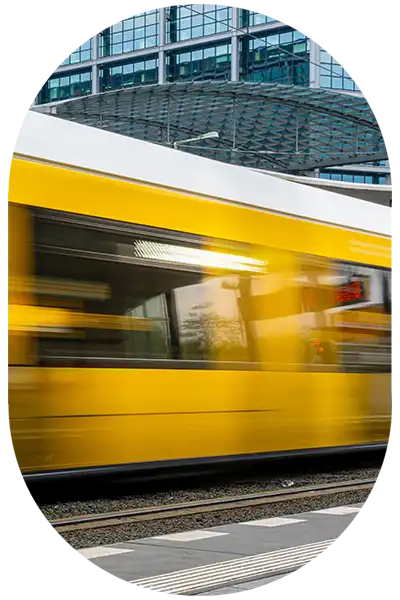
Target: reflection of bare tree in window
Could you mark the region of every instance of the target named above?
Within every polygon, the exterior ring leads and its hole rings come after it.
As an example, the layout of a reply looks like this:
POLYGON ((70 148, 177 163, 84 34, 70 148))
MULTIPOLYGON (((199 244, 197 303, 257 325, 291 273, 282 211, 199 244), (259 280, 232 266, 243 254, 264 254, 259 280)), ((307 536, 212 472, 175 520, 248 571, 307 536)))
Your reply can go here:
POLYGON ((193 306, 186 319, 182 322, 181 329, 181 348, 183 357, 188 358, 234 360, 244 360, 245 346, 244 335, 242 324, 236 319, 229 318, 222 316, 212 309, 214 303, 210 302, 204 302, 204 303, 193 306))

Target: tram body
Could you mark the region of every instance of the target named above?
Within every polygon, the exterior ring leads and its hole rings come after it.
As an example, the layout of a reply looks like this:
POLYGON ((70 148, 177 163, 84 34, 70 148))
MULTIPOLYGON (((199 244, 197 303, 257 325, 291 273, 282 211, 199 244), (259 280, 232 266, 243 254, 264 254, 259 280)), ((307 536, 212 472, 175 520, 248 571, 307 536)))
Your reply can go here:
POLYGON ((322 451, 328 452, 384 446, 388 441, 391 412, 391 264, 390 209, 146 143, 30 112, 18 140, 11 168, 9 202, 9 404, 12 439, 19 466, 25 477, 49 477, 66 473, 145 468, 322 451))

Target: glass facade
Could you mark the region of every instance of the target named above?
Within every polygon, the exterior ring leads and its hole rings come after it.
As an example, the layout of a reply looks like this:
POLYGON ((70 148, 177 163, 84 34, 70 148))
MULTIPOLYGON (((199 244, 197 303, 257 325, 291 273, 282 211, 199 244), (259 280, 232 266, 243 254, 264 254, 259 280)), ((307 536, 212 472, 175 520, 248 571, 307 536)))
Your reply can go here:
MULTIPOLYGON (((135 15, 111 26, 83 44, 68 56, 45 84, 37 96, 36 104, 44 104, 84 95, 140 85, 208 80, 228 80, 270 83, 308 87, 311 81, 320 88, 359 93, 359 89, 351 77, 333 57, 301 33, 269 16, 254 11, 214 4, 171 5, 164 9, 152 10, 135 15), (319 82, 314 69, 319 65, 319 82), (311 53, 315 60, 315 65, 310 63, 311 53), (163 16, 165 23, 159 22, 163 16)), ((320 178, 359 183, 385 183, 389 165, 386 160, 373 163, 366 163, 345 171, 327 171, 320 173, 320 178)), ((349 137, 353 135, 353 125, 349 125, 349 137)), ((349 149, 344 142, 343 151, 349 149)))
POLYGON ((335 181, 341 181, 351 183, 380 184, 384 185, 386 182, 386 175, 354 173, 334 172, 324 172, 319 174, 319 178, 324 179, 335 181))
POLYGON ((249 27, 265 24, 271 22, 275 22, 275 19, 271 17, 252 11, 240 9, 240 17, 239 15, 240 28, 249 27))
MULTIPOLYGON (((103 31, 97 36, 99 64, 94 66, 95 91, 109 90, 127 86, 158 82, 158 71, 157 56, 165 61, 165 69, 160 70, 164 82, 212 79, 230 79, 233 72, 235 79, 252 82, 278 83, 286 85, 308 86, 310 81, 310 40, 303 34, 277 21, 271 17, 253 11, 212 4, 195 4, 191 5, 168 6, 164 11, 152 10, 139 14, 115 24, 103 31), (233 32, 238 35, 239 49, 237 63, 231 68, 232 57, 231 46, 233 32), (165 52, 160 55, 160 15, 165 15, 165 52), (106 58, 121 57, 119 64, 106 65, 106 58), (219 35, 218 43, 207 44, 207 36, 219 35), (236 22, 241 31, 233 31, 233 14, 235 10, 237 18, 236 22), (134 54, 129 63, 122 63, 123 54, 134 54), (169 44, 180 44, 179 49, 168 49, 169 44), (135 52, 140 52, 141 58, 135 56, 135 52), (265 31, 259 31, 265 25, 265 31)), ((320 49, 320 87, 348 91, 359 91, 357 86, 347 72, 325 51, 320 49)), ((63 61, 63 69, 93 59, 90 39, 63 61)), ((50 93, 40 93, 38 99, 40 103, 49 102, 60 96, 54 87, 50 93)), ((86 77, 76 89, 78 93, 90 93, 86 77)), ((49 81, 49 87, 55 84, 56 74, 49 81)), ((66 97, 63 90, 61 98, 66 97)))
POLYGON ((252 37, 244 36, 240 43, 241 56, 240 77, 244 81, 267 82, 274 82, 289 85, 309 86, 309 39, 301 33, 290 29, 285 29, 277 32, 272 32, 264 36, 252 37))
POLYGON ((381 160, 379 161, 372 161, 363 163, 359 163, 362 164, 364 166, 382 166, 387 167, 389 166, 389 162, 386 160, 381 160))
POLYGON ((144 85, 157 83, 158 79, 158 57, 154 56, 141 60, 135 60, 119 64, 115 64, 111 66, 105 66, 100 69, 99 79, 101 92, 114 89, 118 89, 135 85, 144 85))
POLYGON ((334 89, 350 91, 359 91, 359 88, 350 76, 338 62, 327 52, 321 49, 320 54, 321 69, 320 70, 320 87, 334 89))
POLYGON ((53 75, 46 83, 43 87, 38 96, 39 104, 68 99, 74 97, 90 94, 92 90, 91 70, 85 70, 87 71, 75 72, 68 74, 61 73, 57 75, 53 75))
POLYGON ((230 79, 231 67, 231 44, 222 44, 195 48, 176 52, 172 52, 167 55, 167 81, 195 81, 211 79, 219 79, 226 80, 230 79))
POLYGON ((154 10, 148 12, 142 13, 118 23, 103 31, 99 35, 99 51, 101 57, 105 57, 112 56, 149 48, 153 48, 159 44, 159 10, 154 10))
POLYGON ((74 64, 86 61, 91 60, 92 56, 91 45, 91 40, 89 40, 83 44, 63 61, 61 65, 67 65, 74 64))
POLYGON ((167 35, 167 42, 177 42, 202 37, 219 33, 225 33, 231 30, 232 9, 228 7, 219 5, 197 4, 196 5, 176 6, 171 6, 167 11, 166 31, 167 35))

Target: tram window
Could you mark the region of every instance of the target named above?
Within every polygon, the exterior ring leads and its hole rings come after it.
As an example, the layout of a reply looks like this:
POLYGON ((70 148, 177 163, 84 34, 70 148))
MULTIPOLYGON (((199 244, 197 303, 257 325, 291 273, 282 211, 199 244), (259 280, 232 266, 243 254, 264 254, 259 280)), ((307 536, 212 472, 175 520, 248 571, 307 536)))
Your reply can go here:
POLYGON ((334 262, 330 259, 299 256, 301 266, 298 281, 300 291, 302 308, 300 320, 300 328, 301 332, 299 340, 300 370, 317 370, 338 371, 338 363, 335 351, 334 337, 329 324, 329 314, 335 306, 336 298, 333 291, 337 281, 334 262))
POLYGON ((181 352, 182 359, 195 360, 228 361, 244 361, 248 360, 245 326, 241 317, 236 290, 239 284, 239 277, 234 275, 223 277, 205 277, 201 283, 176 289, 174 293, 176 304, 181 352))
POLYGON ((391 329, 388 305, 390 304, 385 287, 390 291, 390 272, 377 268, 330 260, 311 260, 303 258, 302 282, 303 307, 302 330, 304 342, 303 346, 306 350, 304 364, 305 369, 334 370, 357 372, 388 372, 391 367, 391 329))
POLYGON ((391 277, 391 273, 390 271, 386 271, 382 273, 383 281, 384 295, 386 312, 387 314, 391 314, 392 310, 392 300, 391 277))
POLYGON ((337 302, 338 308, 333 317, 333 325, 337 333, 339 358, 341 368, 345 370, 375 372, 388 372, 391 368, 391 323, 386 308, 384 277, 385 273, 382 269, 361 266, 348 263, 339 263, 337 269, 338 275, 340 279, 337 294, 337 302))
POLYGON ((299 348, 299 341, 301 337, 300 323, 302 310, 298 285, 298 266, 295 254, 277 249, 263 250, 268 261, 268 267, 265 273, 252 275, 248 286, 243 281, 240 291, 240 303, 242 307, 247 336, 250 341, 250 349, 254 344, 255 350, 255 355, 253 359, 263 364, 263 369, 278 370, 299 370, 299 364, 302 360, 299 348))
POLYGON ((192 265, 200 251, 186 242, 184 246, 178 246, 166 238, 164 242, 147 242, 125 229, 112 229, 88 227, 77 217, 64 220, 38 217, 35 226, 37 297, 38 304, 49 309, 56 308, 66 313, 69 325, 60 331, 42 332, 38 339, 39 359, 43 364, 57 364, 79 366, 135 366, 135 360, 143 364, 143 359, 177 359, 209 361, 243 361, 247 359, 247 343, 238 305, 235 275, 219 276, 209 274, 201 265, 192 265))

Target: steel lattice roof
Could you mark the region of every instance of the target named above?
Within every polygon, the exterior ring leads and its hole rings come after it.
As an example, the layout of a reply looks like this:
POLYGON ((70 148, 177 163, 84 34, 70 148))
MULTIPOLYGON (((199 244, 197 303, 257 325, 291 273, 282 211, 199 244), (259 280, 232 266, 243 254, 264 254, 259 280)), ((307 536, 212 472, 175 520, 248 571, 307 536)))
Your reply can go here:
POLYGON ((320 89, 304 88, 275 84, 204 81, 135 87, 62 101, 47 108, 36 107, 40 110, 49 110, 59 117, 141 139, 165 145, 212 131, 219 132, 219 139, 205 140, 182 147, 186 151, 222 161, 245 166, 291 173, 299 173, 313 169, 388 159, 383 138, 374 114, 363 96, 320 89))

